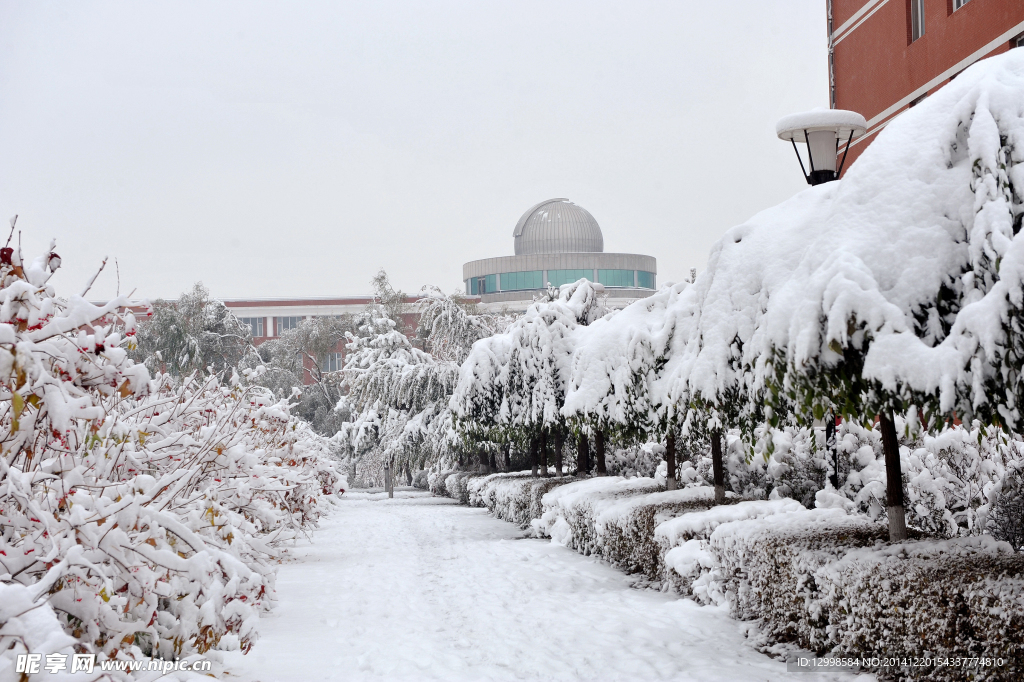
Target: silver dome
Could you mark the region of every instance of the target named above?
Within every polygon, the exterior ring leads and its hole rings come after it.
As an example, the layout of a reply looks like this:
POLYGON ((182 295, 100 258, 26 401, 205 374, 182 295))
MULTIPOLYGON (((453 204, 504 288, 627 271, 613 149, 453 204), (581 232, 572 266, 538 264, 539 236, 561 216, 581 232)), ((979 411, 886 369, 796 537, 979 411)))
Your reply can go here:
POLYGON ((564 253, 603 252, 603 235, 597 222, 589 212, 564 198, 555 198, 540 203, 528 210, 519 220, 514 231, 515 255, 564 253))

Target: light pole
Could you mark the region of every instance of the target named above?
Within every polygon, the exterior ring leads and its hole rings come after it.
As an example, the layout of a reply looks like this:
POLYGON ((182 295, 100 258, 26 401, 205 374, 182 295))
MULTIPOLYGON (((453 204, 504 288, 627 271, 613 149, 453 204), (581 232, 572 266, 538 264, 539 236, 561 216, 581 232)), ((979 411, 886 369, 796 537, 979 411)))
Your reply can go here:
MULTIPOLYGON (((853 111, 833 109, 818 109, 790 115, 779 120, 776 127, 778 138, 791 142, 806 180, 812 186, 838 180, 843 168, 850 145, 855 137, 859 137, 866 132, 866 122, 863 116, 853 111), (797 141, 808 146, 808 164, 811 170, 808 174, 796 145, 797 141), (838 146, 841 141, 846 141, 842 160, 838 161, 838 146)), ((836 444, 836 419, 834 410, 830 409, 826 415, 825 433, 826 437, 826 450, 831 456, 834 468, 831 483, 835 489, 839 489, 839 459, 836 444)))
POLYGON ((853 111, 833 109, 817 109, 811 111, 789 115, 779 120, 775 129, 779 138, 791 142, 806 180, 811 185, 818 185, 838 179, 843 167, 852 140, 866 133, 866 122, 863 116, 853 111), (809 173, 796 146, 797 142, 806 144, 808 148, 809 173), (847 143, 842 159, 837 168, 838 146, 841 141, 847 143))

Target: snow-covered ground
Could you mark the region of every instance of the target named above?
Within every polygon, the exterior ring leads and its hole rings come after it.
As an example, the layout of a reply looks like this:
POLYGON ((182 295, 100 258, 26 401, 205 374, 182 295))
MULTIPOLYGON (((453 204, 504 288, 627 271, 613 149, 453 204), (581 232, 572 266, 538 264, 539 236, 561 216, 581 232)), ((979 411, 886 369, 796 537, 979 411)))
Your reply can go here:
POLYGON ((485 510, 458 506, 453 501, 410 490, 399 490, 391 501, 383 493, 347 492, 337 512, 324 519, 311 544, 296 549, 296 560, 281 566, 278 578, 279 601, 272 613, 260 621, 261 638, 249 654, 227 653, 228 679, 255 682, 385 679, 390 680, 782 680, 855 679, 851 676, 787 673, 785 664, 757 652, 745 642, 744 625, 730 618, 725 611, 649 590, 631 588, 629 578, 615 569, 550 542, 524 538, 517 527, 491 518, 485 510))

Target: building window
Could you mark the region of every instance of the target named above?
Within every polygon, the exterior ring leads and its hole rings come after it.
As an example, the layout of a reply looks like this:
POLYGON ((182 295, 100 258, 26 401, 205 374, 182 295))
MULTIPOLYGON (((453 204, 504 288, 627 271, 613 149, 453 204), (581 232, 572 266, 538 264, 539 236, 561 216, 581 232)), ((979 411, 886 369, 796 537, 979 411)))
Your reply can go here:
POLYGON ((925 25, 924 0, 909 0, 910 39, 912 43, 922 37, 925 33, 925 25))
POLYGON ((304 318, 300 316, 294 316, 290 317, 276 317, 277 325, 277 334, 279 335, 283 332, 289 330, 296 329, 304 318))
POLYGON ((485 290, 481 293, 494 293, 498 291, 497 280, 497 275, 493 274, 485 276, 485 290))
POLYGON ((638 271, 637 274, 638 282, 638 286, 642 288, 652 289, 656 289, 656 276, 654 273, 643 271, 638 271))
POLYGON ((264 317, 244 317, 239 319, 240 323, 249 328, 253 338, 264 337, 264 317))
POLYGON ((342 353, 338 352, 326 353, 322 359, 321 358, 320 368, 322 372, 335 372, 342 369, 342 353))
POLYGON ((1022 47, 1024 47, 1024 34, 1022 34, 1011 40, 1011 49, 1022 47))
POLYGON ((602 284, 609 287, 634 287, 634 270, 604 269, 598 269, 598 281, 602 284))
POLYGON ((548 270, 548 283, 554 287, 559 287, 564 284, 575 282, 581 279, 586 279, 590 280, 594 277, 592 269, 568 269, 564 270, 548 270))
POLYGON ((543 288, 543 271, 532 271, 508 272, 500 274, 500 287, 501 291, 511 291, 520 290, 539 289, 543 288))
POLYGON ((952 0, 953 12, 959 9, 969 2, 969 0, 952 0))

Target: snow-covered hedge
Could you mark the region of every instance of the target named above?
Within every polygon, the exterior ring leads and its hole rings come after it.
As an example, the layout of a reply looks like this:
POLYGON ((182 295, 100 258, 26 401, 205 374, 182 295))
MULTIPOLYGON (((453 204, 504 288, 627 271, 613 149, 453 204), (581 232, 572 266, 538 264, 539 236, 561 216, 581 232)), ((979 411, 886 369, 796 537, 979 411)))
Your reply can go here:
POLYGON ((710 568, 693 590, 704 601, 728 602, 738 619, 761 619, 764 634, 772 640, 799 642, 814 650, 820 650, 827 638, 825 621, 817 610, 808 610, 808 604, 817 598, 817 587, 812 575, 821 567, 840 558, 851 548, 871 546, 888 538, 886 527, 863 516, 851 516, 839 509, 814 509, 775 514, 759 519, 738 521, 719 525, 711 535, 706 547, 711 556, 710 568))
POLYGON ((803 510, 802 504, 790 499, 741 501, 729 505, 719 505, 703 511, 693 511, 662 522, 653 530, 653 543, 658 546, 662 572, 658 577, 664 579, 678 594, 693 595, 693 582, 699 578, 704 569, 712 566, 706 547, 711 534, 720 524, 743 520, 761 518, 774 514, 803 510))
POLYGON ((934 680, 964 680, 971 672, 979 679, 1019 679, 1024 670, 1024 595, 1024 557, 1007 545, 987 536, 939 541, 922 541, 848 551, 839 561, 827 564, 814 573, 819 596, 810 607, 819 610, 826 625, 827 640, 824 645, 845 656, 857 652, 929 652, 933 655, 983 656, 1003 659, 1003 665, 982 671, 933 666, 903 671, 906 676, 934 680))
POLYGON ((600 552, 598 517, 604 510, 615 505, 624 498, 665 491, 663 483, 651 478, 599 477, 570 483, 547 493, 542 499, 542 514, 533 525, 539 535, 550 537, 556 542, 586 555, 600 552))
POLYGON ((514 523, 524 529, 529 528, 533 520, 539 518, 542 512, 541 501, 546 493, 557 487, 571 483, 577 479, 566 477, 536 477, 529 471, 502 473, 472 479, 468 485, 468 505, 486 507, 496 518, 514 523))
POLYGON ((480 474, 468 472, 454 472, 445 478, 445 495, 456 500, 461 504, 469 505, 469 495, 468 484, 473 478, 481 476, 480 474))
POLYGON ((122 297, 98 307, 77 296, 58 298, 48 281, 60 260, 52 251, 25 268, 17 251, 0 249, 0 502, 0 583, 12 602, 29 598, 38 609, 29 617, 5 610, 0 629, 0 678, 29 646, 50 646, 38 640, 39 619, 51 612, 77 649, 98 654, 100 659, 174 658, 215 648, 248 650, 256 638, 259 615, 274 600, 274 569, 284 544, 315 524, 327 500, 346 485, 329 460, 326 442, 288 414, 288 405, 276 403, 267 391, 234 377, 228 382, 193 377, 176 386, 163 376, 151 381, 147 370, 126 357, 136 324, 122 297))
POLYGON ((416 488, 425 490, 429 490, 429 471, 424 469, 418 471, 413 474, 413 480, 412 485, 416 488))
MULTIPOLYGON (((821 653, 830 651, 843 656, 987 656, 1005 659, 1005 666, 974 672, 978 679, 1015 679, 1024 669, 1024 647, 1017 635, 1024 624, 1024 557, 1005 544, 988 537, 935 540, 920 539, 887 545, 887 527, 864 517, 848 515, 838 508, 783 512, 759 519, 728 522, 718 526, 695 560, 703 564, 702 575, 693 585, 694 595, 703 600, 729 603, 737 618, 758 619, 763 635, 771 642, 790 642, 821 653)), ((964 669, 939 667, 902 670, 902 677, 947 680, 967 679, 964 669)))
POLYGON ((437 496, 444 497, 448 496, 446 481, 449 476, 456 472, 452 470, 431 470, 427 476, 428 488, 432 495, 437 496))

